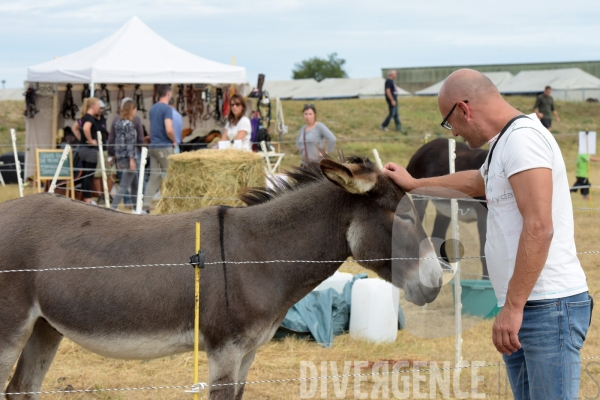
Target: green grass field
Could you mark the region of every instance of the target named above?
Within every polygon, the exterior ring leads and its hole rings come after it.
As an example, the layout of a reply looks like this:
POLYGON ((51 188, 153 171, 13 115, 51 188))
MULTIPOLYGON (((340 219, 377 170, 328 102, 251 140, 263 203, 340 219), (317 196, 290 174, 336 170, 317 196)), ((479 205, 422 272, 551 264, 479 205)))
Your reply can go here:
MULTIPOLYGON (((384 163, 391 160, 404 165, 423 142, 424 134, 428 133, 435 137, 451 137, 438 125, 441 120, 435 98, 402 98, 400 102, 400 113, 407 136, 393 132, 383 132, 377 129, 387 112, 383 99, 315 102, 319 118, 339 137, 338 148, 348 155, 371 156, 371 149, 377 148, 384 163)), ((319 367, 321 361, 335 361, 341 372, 345 361, 365 361, 369 363, 380 361, 436 361, 440 367, 444 361, 454 361, 454 337, 427 339, 416 337, 405 330, 399 332, 395 343, 376 344, 353 339, 347 334, 335 338, 333 348, 326 349, 313 342, 292 339, 273 341, 259 349, 247 380, 299 378, 301 361, 311 361, 319 367)), ((126 361, 109 359, 90 353, 71 341, 64 340, 43 385, 43 390, 130 387, 169 385, 188 385, 192 383, 192 353, 148 361, 126 361)), ((573 182, 577 147, 576 133, 580 130, 600 130, 600 104, 556 102, 563 122, 555 125, 556 138, 561 147, 570 177, 573 182)), ((483 361, 493 365, 502 361, 492 344, 491 337, 492 320, 485 320, 463 333, 463 358, 469 362, 483 361)), ((574 210, 576 243, 578 251, 600 250, 599 233, 600 211, 574 210)), ((61 399, 172 399, 190 398, 180 390, 163 390, 151 392, 111 392, 96 394, 73 394, 42 397, 61 399)), ((304 102, 284 101, 283 106, 290 131, 281 147, 286 154, 283 167, 297 165, 300 161, 293 142, 302 123, 301 110, 304 102)), ((291 399, 300 397, 300 382, 247 385, 245 399, 291 399)), ((498 367, 484 367, 477 372, 484 377, 477 390, 489 399, 512 398, 503 369, 498 367)), ((22 140, 22 104, 18 102, 1 102, 0 107, 0 144, 10 143, 8 129, 13 126, 20 130, 22 140)), ((599 395, 600 364, 588 362, 582 377, 580 397, 594 398, 599 395)), ((591 294, 600 299, 600 255, 582 255, 580 259, 587 276, 591 294)), ((600 307, 596 307, 593 324, 582 352, 582 357, 600 356, 600 332, 597 321, 600 316, 600 307)), ((529 113, 533 104, 533 98, 511 97, 509 101, 520 110, 529 113)), ((0 188, 0 202, 17 197, 18 192, 14 184, 0 188)), ((471 388, 471 370, 465 370, 458 378, 463 392, 471 388)), ((321 397, 321 384, 314 398, 336 398, 332 380, 327 380, 327 396, 321 397)), ((200 380, 208 381, 206 356, 201 354, 200 380)), ((430 373, 423 373, 424 379, 419 392, 429 395, 430 373)), ((369 377, 361 386, 361 392, 370 395, 375 382, 369 377)), ((588 207, 579 194, 572 194, 574 207, 588 207)), ((354 398, 354 380, 350 378, 344 398, 354 398)), ((592 168, 591 182, 600 182, 600 166, 592 168)), ((355 267, 342 267, 354 273, 364 271, 355 267)), ((431 218, 429 213, 425 228, 431 229, 431 218)), ((451 390, 449 398, 459 398, 455 392, 451 390)), ((412 386, 408 398, 415 398, 412 386)), ((207 399, 207 393, 202 391, 200 398, 207 399)), ((444 398, 438 388, 436 398, 444 398)), ((593 191, 594 197, 600 199, 600 193, 593 191)), ((600 207, 600 200, 590 204, 600 207)), ((394 398, 390 385, 389 398, 394 398)))

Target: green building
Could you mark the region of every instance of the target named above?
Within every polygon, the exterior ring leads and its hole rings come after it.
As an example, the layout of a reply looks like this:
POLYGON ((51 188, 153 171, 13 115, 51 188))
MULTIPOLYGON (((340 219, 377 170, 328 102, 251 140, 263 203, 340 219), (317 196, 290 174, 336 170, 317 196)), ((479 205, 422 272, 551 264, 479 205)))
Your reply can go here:
POLYGON ((388 71, 395 69, 397 72, 396 84, 403 89, 413 93, 432 85, 444 79, 452 72, 464 68, 469 68, 483 72, 494 72, 507 71, 515 75, 519 72, 525 70, 542 70, 551 69, 578 68, 600 78, 600 61, 582 61, 578 62, 533 63, 515 64, 477 65, 449 66, 427 67, 393 68, 382 68, 382 76, 387 77, 388 71))

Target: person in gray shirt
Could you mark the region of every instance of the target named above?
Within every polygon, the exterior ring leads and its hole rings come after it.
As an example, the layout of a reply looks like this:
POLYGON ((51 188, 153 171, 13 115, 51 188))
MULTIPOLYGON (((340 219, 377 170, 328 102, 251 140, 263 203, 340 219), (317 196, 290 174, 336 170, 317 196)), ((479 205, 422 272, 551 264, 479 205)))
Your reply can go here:
POLYGON ((318 161, 324 157, 321 151, 324 147, 324 141, 327 140, 326 153, 333 151, 337 139, 332 132, 328 129, 326 125, 316 120, 317 113, 314 105, 310 104, 306 104, 303 109, 303 116, 306 124, 300 128, 299 134, 296 140, 296 145, 300 153, 303 163, 314 161, 318 161))

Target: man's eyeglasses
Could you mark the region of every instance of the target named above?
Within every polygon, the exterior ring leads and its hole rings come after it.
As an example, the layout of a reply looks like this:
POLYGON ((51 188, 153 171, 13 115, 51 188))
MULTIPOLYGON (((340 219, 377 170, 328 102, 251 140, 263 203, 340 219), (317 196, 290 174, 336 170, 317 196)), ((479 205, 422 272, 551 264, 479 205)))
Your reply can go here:
MULTIPOLYGON (((448 120, 457 106, 458 103, 455 103, 440 125, 444 128, 448 130, 452 130, 452 127, 448 120)), ((468 104, 468 100, 464 100, 463 102, 468 104)))

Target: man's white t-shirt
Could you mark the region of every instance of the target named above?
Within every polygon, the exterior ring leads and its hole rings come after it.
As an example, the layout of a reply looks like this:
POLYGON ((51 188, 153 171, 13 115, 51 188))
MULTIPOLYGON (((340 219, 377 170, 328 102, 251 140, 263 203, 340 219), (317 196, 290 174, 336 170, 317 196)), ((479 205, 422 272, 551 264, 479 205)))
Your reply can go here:
MULTIPOLYGON (((554 233, 546 263, 530 295, 528 300, 537 300, 567 297, 587 291, 586 277, 577 257, 574 239, 574 226, 572 205, 565 165, 559 146, 552 135, 541 123, 534 113, 525 118, 517 119, 506 131, 495 146, 486 184, 486 194, 488 209, 485 252, 490 280, 501 308, 504 304, 509 282, 514 272, 516 256, 523 223, 509 179, 512 175, 526 170, 538 168, 547 168, 552 170, 553 189, 552 194, 552 220, 554 233)), ((485 182, 486 178, 485 172, 488 162, 487 158, 480 170, 485 182)), ((490 140, 491 147, 497 136, 490 140)))
POLYGON ((231 125, 228 121, 225 127, 227 133, 228 139, 231 141, 235 140, 237 135, 239 131, 245 131, 246 133, 242 140, 242 149, 247 150, 251 150, 251 146, 250 139, 252 131, 251 123, 249 117, 243 116, 237 123, 236 125, 231 125))

